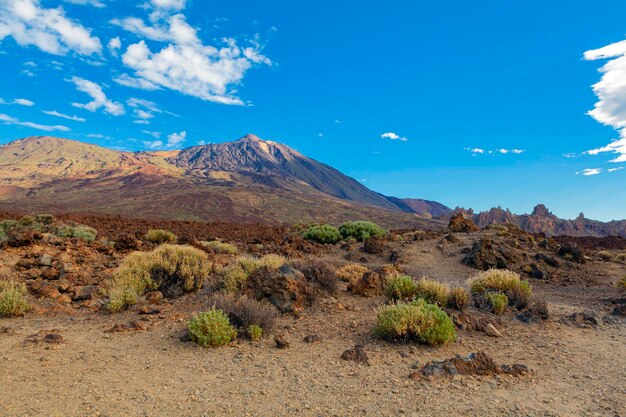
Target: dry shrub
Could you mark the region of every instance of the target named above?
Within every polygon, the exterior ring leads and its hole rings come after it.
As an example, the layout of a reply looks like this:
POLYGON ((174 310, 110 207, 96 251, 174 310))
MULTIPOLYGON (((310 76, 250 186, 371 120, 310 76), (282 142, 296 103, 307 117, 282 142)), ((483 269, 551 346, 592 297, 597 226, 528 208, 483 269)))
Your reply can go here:
POLYGON ((25 284, 16 282, 12 280, 4 280, 0 280, 0 316, 23 316, 30 308, 27 298, 27 290, 25 284))
POLYGON ((391 264, 387 264, 383 265, 376 271, 383 279, 388 280, 389 278, 397 276, 402 275, 402 272, 400 268, 395 265, 391 264))
POLYGON ((451 290, 448 298, 447 307, 461 311, 465 310, 469 304, 471 296, 465 289, 460 287, 456 287, 451 290))
POLYGON ((227 254, 236 255, 238 254, 238 250, 236 246, 228 243, 222 242, 218 240, 213 241, 203 241, 199 242, 200 246, 214 253, 219 254, 227 254))
POLYGON ((469 286, 473 295, 478 296, 484 295, 487 293, 498 293, 506 295, 508 299, 509 305, 518 309, 523 309, 529 305, 532 295, 531 287, 527 281, 522 281, 517 273, 507 270, 490 269, 479 273, 468 281, 469 286))
POLYGON ((392 301, 405 300, 411 300, 415 298, 417 291, 417 285, 412 277, 405 275, 401 275, 399 276, 391 277, 386 282, 384 291, 387 298, 392 301))
POLYGON ((272 305, 266 302, 255 300, 246 296, 236 297, 229 294, 213 294, 208 301, 209 305, 216 309, 221 310, 228 316, 231 324, 237 328, 238 334, 242 337, 250 337, 249 330, 251 326, 257 326, 261 328, 263 332, 267 334, 274 327, 278 314, 277 309, 272 305))
POLYGON ((220 286, 225 292, 230 293, 235 293, 240 291, 244 289, 248 279, 249 275, 242 267, 239 263, 235 263, 227 266, 220 271, 219 276, 219 280, 220 286))
POLYGON ((272 269, 277 269, 287 263, 287 259, 283 256, 275 254, 269 254, 263 256, 257 260, 257 264, 256 268, 265 267, 272 269))
POLYGON ((417 282, 417 286, 415 294, 415 298, 423 298, 427 303, 436 304, 440 306, 446 306, 450 290, 448 285, 435 280, 424 277, 417 282))
POLYGON ((139 297, 147 290, 159 290, 169 297, 176 297, 188 292, 196 291, 200 289, 211 270, 211 263, 203 251, 189 246, 171 245, 163 245, 150 252, 136 252, 129 254, 115 272, 107 287, 109 298, 107 309, 113 313, 136 303, 139 297))
POLYGON ((610 252, 605 250, 602 250, 597 252, 598 257, 602 259, 604 261, 611 261, 614 259, 614 255, 610 252))
POLYGON ((335 270, 326 263, 315 259, 300 259, 292 262, 292 266, 301 271, 309 282, 316 284, 325 290, 334 293, 338 290, 338 279, 336 275, 335 270))
POLYGON ((343 266, 336 271, 337 278, 344 282, 354 282, 362 277, 364 273, 368 272, 370 270, 363 265, 352 263, 343 266))
POLYGON ((177 236, 173 233, 169 231, 161 229, 151 229, 146 233, 145 237, 146 241, 159 245, 168 243, 169 244, 173 244, 177 242, 177 236))

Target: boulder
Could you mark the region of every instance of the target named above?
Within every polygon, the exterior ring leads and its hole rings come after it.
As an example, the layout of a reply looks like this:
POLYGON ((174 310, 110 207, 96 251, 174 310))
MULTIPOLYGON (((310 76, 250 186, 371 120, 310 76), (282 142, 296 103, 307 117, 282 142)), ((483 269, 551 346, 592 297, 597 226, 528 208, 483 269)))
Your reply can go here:
POLYGON ((353 282, 349 283, 347 289, 355 294, 367 297, 382 295, 384 290, 384 280, 381 275, 373 271, 365 272, 361 278, 353 282))
POLYGON ((353 361, 359 363, 363 363, 369 365, 371 364, 368 357, 367 353, 363 347, 363 346, 357 344, 353 347, 343 352, 341 356, 341 359, 349 361, 353 361))
POLYGON ((299 314, 312 304, 314 296, 314 291, 302 272, 286 264, 276 270, 266 267, 260 268, 251 274, 248 280, 248 286, 246 291, 249 295, 258 300, 266 299, 280 311, 284 313, 288 313, 299 314))
POLYGON ((448 226, 448 230, 459 233, 461 232, 465 233, 469 233, 474 232, 479 230, 475 223, 470 219, 464 217, 463 213, 458 213, 453 215, 450 220, 448 226))
POLYGON ((376 255, 381 254, 385 251, 386 245, 384 237, 373 236, 369 238, 364 241, 364 249, 367 253, 376 255))
POLYGON ((582 264, 586 262, 584 254, 582 250, 578 246, 574 244, 565 243, 559 248, 558 253, 559 256, 565 259, 573 262, 582 264))
POLYGON ((505 251, 494 247, 494 243, 489 239, 483 239, 474 243, 470 252, 463 260, 464 263, 477 269, 486 270, 495 268, 498 269, 507 269, 509 265, 509 262, 507 258, 512 258, 512 255, 505 251))

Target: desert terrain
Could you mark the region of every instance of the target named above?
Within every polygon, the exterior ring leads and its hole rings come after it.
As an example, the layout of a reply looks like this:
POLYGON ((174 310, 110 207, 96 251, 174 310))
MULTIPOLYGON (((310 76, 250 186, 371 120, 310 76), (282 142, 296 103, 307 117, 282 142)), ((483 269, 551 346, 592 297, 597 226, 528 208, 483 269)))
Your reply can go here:
MULTIPOLYGON (((27 232, 6 239, 0 252, 1 276, 26 284, 29 309, 22 317, 0 317, 0 414, 8 416, 245 415, 331 415, 620 416, 626 412, 625 291, 618 286, 626 273, 626 240, 600 239, 591 244, 581 238, 548 239, 522 231, 514 226, 493 226, 478 230, 469 222, 446 229, 391 231, 380 238, 321 245, 304 239, 295 227, 173 222, 150 223, 119 217, 75 216, 55 219, 53 224, 80 224, 97 229, 97 239, 89 243, 80 238, 27 232), (272 327, 256 342, 239 336, 223 347, 207 348, 190 341, 186 325, 195 313, 209 310, 220 292, 218 266, 227 267, 243 254, 259 257, 273 253, 303 271, 326 267, 320 274, 357 264, 383 278, 390 269, 417 279, 426 276, 453 287, 462 287, 481 270, 498 267, 517 272, 532 286, 534 303, 545 300, 547 310, 531 305, 524 309, 509 308, 497 315, 471 303, 462 312, 445 306, 441 307, 454 320, 456 338, 448 343, 431 346, 411 340, 387 340, 374 333, 379 309, 390 303, 376 283, 332 277, 334 284, 315 287, 303 303, 297 290, 272 283, 261 296, 280 310, 272 327), (178 233, 178 245, 201 247, 203 241, 218 241, 236 246, 238 254, 229 254, 214 247, 205 251, 214 266, 200 289, 174 297, 145 293, 135 304, 111 313, 105 288, 129 254, 137 250, 146 253, 159 247, 141 237, 156 226, 178 233), (479 364, 468 372, 430 363, 479 352, 485 353, 493 362, 479 364), (518 372, 506 372, 502 365, 519 365, 518 372)), ((234 297, 256 294, 244 285, 234 297)), ((5 213, 1 219, 19 219, 18 215, 5 213)), ((267 279, 280 279, 281 275, 269 275, 267 279)))

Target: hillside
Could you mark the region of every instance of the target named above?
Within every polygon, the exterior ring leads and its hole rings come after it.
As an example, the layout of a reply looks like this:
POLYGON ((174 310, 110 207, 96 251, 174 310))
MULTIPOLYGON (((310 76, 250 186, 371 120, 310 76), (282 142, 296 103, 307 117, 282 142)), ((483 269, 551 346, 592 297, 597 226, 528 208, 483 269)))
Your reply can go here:
POLYGON ((358 182, 329 166, 309 158, 284 145, 260 139, 253 135, 247 135, 237 141, 193 147, 178 151, 156 152, 120 152, 81 142, 51 137, 31 137, 0 146, 0 209, 117 214, 137 217, 171 219, 279 223, 293 223, 317 221, 339 222, 356 218, 375 220, 389 227, 407 227, 427 224, 430 216, 428 203, 416 210, 370 190, 358 182))

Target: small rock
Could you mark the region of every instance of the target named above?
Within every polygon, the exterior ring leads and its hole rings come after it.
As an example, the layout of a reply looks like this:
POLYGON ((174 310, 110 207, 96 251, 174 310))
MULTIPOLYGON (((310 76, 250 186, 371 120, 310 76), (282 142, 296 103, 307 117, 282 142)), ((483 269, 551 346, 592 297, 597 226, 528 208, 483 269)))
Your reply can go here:
POLYGON ((118 323, 114 325, 109 329, 104 332, 111 333, 131 331, 143 331, 148 329, 144 324, 137 321, 130 321, 126 323, 118 323))
POLYGON ((502 335, 500 331, 493 326, 493 324, 489 323, 484 327, 484 331, 488 336, 495 337, 502 337, 502 335))
POLYGON ((54 344, 60 344, 64 343, 64 338, 59 334, 53 333, 49 333, 44 336, 43 340, 45 343, 54 344))
POLYGON ((357 344, 353 347, 343 352, 341 356, 341 359, 350 361, 354 361, 358 363, 364 363, 371 366, 367 353, 363 347, 363 346, 357 344))
POLYGON ((276 345, 277 348, 282 349, 289 347, 290 343, 283 335, 275 335, 274 337, 274 341, 276 345))
POLYGON ((38 265, 43 266, 51 266, 53 257, 47 254, 42 254, 37 260, 38 265))
POLYGON ((147 293, 146 293, 145 297, 146 301, 150 304, 160 304, 164 297, 162 293, 159 291, 152 291, 147 293))
POLYGON ((322 339, 321 336, 315 334, 311 334, 304 337, 303 342, 308 343, 317 343, 321 342, 322 339))
POLYGON ((151 315, 160 313, 161 310, 158 307, 146 305, 143 305, 139 307, 139 309, 138 313, 140 314, 147 315, 151 315))

